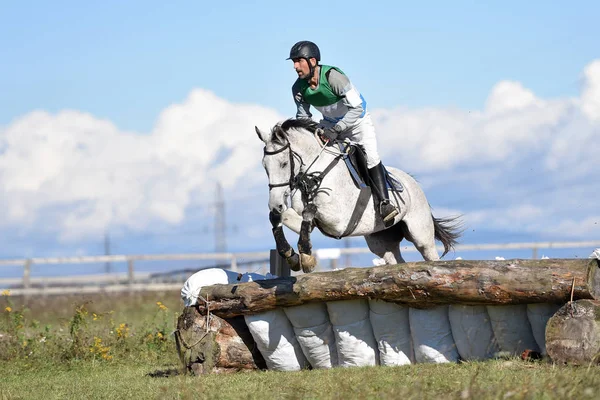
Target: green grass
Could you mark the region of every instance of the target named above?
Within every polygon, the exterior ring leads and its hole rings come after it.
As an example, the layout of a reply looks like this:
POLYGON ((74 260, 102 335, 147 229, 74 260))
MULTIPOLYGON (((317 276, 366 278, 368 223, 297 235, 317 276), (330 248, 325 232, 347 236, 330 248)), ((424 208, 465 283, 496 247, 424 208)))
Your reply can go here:
POLYGON ((496 360, 486 362, 439 365, 416 365, 401 367, 338 368, 330 370, 291 372, 256 371, 241 373, 195 377, 182 374, 171 334, 175 326, 175 320, 182 306, 177 293, 147 293, 133 296, 87 296, 30 299, 26 305, 22 299, 3 296, 0 302, 0 399, 79 399, 83 398, 106 399, 124 398, 165 399, 348 399, 465 398, 482 399, 596 399, 600 390, 600 367, 570 367, 554 365, 546 361, 496 360))
POLYGON ((25 399, 34 398, 55 399, 78 398, 113 399, 117 398, 230 399, 385 399, 412 398, 571 399, 596 399, 600 390, 600 371, 596 368, 555 367, 549 364, 498 360, 489 362, 445 365, 417 365, 402 367, 375 367, 293 372, 256 372, 196 377, 174 374, 172 370, 177 364, 165 363, 148 364, 132 362, 71 362, 67 364, 37 364, 21 361, 0 363, 2 378, 0 385, 0 399, 25 399))

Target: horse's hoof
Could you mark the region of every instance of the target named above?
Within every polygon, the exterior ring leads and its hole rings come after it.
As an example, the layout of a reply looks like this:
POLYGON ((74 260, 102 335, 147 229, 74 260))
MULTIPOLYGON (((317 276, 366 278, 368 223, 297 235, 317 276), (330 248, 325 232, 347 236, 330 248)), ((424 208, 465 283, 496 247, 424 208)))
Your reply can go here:
POLYGON ((300 259, 298 255, 299 254, 294 253, 291 257, 286 258, 286 260, 291 270, 296 271, 300 271, 301 268, 300 263, 300 259))
POLYGON ((308 273, 313 272, 316 266, 316 259, 314 256, 300 253, 301 266, 304 273, 308 273))

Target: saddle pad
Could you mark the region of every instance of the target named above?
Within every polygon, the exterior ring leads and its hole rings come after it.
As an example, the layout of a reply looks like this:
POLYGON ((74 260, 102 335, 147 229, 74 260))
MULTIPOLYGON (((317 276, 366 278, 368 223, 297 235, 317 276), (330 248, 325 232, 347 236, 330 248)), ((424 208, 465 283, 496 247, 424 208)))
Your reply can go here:
MULTIPOLYGON (((365 185, 370 187, 370 180, 368 176, 368 170, 366 164, 366 158, 364 154, 364 151, 361 146, 353 142, 338 142, 339 148, 341 152, 346 154, 347 156, 343 158, 350 172, 350 173, 358 187, 365 185)), ((402 183, 393 175, 384 166, 387 188, 395 192, 401 193, 404 189, 402 183)))

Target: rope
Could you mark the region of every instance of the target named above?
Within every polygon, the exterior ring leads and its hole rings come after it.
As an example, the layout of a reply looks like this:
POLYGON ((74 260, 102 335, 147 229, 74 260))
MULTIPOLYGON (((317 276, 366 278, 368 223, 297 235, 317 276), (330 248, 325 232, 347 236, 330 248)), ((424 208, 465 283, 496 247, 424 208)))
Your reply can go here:
POLYGON ((211 320, 210 307, 211 302, 199 294, 195 297, 205 303, 206 311, 204 331, 200 338, 191 345, 187 343, 179 329, 176 329, 173 333, 175 337, 176 341, 176 345, 180 360, 184 368, 188 367, 186 366, 185 359, 188 352, 203 341, 205 337, 209 334, 210 330, 210 324, 211 320), (181 346, 181 345, 186 348, 182 352, 181 346))

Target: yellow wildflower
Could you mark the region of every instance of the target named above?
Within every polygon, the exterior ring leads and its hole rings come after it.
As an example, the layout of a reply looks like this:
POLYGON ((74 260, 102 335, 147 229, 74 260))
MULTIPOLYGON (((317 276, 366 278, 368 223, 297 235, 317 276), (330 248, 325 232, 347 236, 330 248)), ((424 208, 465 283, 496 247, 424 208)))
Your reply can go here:
POLYGON ((160 332, 158 332, 156 336, 160 339, 164 338, 163 337, 163 334, 160 332))
POLYGON ((120 338, 125 338, 129 336, 129 328, 126 323, 121 323, 116 329, 117 337, 120 338))
POLYGON ((12 310, 13 309, 9 306, 8 305, 5 309, 6 312, 10 313, 12 310))
POLYGON ((161 302, 159 300, 156 304, 158 305, 159 309, 163 311, 167 311, 169 309, 161 302))
POLYGON ((90 348, 90 352, 95 355, 100 357, 105 360, 111 360, 112 356, 107 353, 110 351, 110 347, 102 345, 102 339, 97 337, 94 337, 94 343, 90 348))
POLYGON ((6 289, 2 291, 1 294, 3 296, 10 296, 10 290, 6 289))

